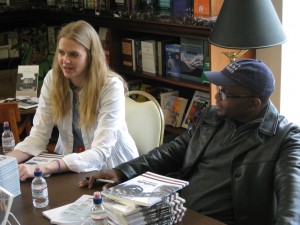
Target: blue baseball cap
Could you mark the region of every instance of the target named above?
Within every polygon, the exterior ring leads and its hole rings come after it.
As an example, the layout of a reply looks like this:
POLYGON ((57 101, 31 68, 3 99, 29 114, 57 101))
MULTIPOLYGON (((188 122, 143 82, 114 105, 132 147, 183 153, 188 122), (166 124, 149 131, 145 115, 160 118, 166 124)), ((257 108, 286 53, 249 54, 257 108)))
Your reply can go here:
POLYGON ((233 62, 226 66, 223 70, 219 71, 205 71, 204 73, 208 80, 212 83, 218 86, 242 86, 257 94, 261 97, 267 98, 271 96, 275 88, 275 80, 272 72, 270 68, 260 60, 252 59, 240 59, 233 62))

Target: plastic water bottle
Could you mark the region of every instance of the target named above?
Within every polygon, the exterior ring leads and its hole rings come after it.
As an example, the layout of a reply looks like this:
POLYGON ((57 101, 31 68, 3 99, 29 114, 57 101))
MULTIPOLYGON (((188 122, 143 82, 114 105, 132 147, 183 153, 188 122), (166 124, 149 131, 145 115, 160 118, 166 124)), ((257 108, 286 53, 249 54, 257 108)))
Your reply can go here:
POLYGON ((3 153, 6 154, 14 150, 15 145, 15 141, 14 136, 10 129, 9 122, 4 122, 3 126, 3 130, 4 130, 2 134, 2 143, 3 153))
POLYGON ((108 224, 107 219, 107 214, 105 208, 102 203, 102 197, 100 192, 99 191, 95 191, 97 192, 94 192, 93 201, 94 204, 92 208, 91 209, 91 216, 92 220, 97 221, 96 225, 97 224, 102 225, 106 225, 108 224))
POLYGON ((33 205, 37 208, 43 208, 47 206, 49 202, 48 197, 48 189, 46 180, 42 177, 42 171, 39 166, 36 166, 34 171, 34 175, 35 177, 32 181, 31 187, 32 191, 32 195, 33 205))

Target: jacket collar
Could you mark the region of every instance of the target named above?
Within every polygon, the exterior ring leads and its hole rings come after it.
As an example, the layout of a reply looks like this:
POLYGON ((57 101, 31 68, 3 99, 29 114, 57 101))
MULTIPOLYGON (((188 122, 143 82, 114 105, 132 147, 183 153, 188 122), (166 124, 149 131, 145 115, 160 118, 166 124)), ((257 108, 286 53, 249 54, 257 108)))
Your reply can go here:
MULTIPOLYGON (((271 101, 269 99, 269 101, 266 106, 266 110, 264 112, 262 116, 259 120, 260 120, 260 124, 258 128, 258 131, 267 135, 271 136, 275 134, 278 124, 278 119, 279 115, 277 110, 271 101)), ((204 119, 203 123, 209 124, 214 126, 217 125, 223 121, 215 117, 216 113, 210 113, 208 112, 204 119)), ((216 111, 216 110, 215 106, 214 106, 207 110, 212 111, 216 111)))

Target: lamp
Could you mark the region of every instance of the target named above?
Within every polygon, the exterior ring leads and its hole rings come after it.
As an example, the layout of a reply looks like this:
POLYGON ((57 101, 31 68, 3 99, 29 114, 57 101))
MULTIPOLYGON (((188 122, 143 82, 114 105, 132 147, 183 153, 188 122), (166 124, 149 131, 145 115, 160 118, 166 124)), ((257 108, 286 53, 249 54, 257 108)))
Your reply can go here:
POLYGON ((270 47, 284 43, 286 41, 286 37, 284 33, 280 22, 271 0, 224 0, 224 2, 218 17, 210 35, 209 40, 210 43, 219 47, 231 49, 237 49, 242 50, 238 53, 230 52, 223 52, 232 62, 237 57, 243 54, 249 49, 253 49, 270 47))

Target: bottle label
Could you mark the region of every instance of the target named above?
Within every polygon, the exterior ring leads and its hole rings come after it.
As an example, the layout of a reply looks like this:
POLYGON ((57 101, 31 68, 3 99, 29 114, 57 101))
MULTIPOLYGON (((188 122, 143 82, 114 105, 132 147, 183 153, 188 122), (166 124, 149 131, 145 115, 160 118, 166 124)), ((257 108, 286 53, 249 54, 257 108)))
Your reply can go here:
POLYGON ((37 199, 43 200, 48 197, 48 190, 46 185, 43 189, 33 189, 32 192, 32 197, 37 200, 39 200, 37 199))

